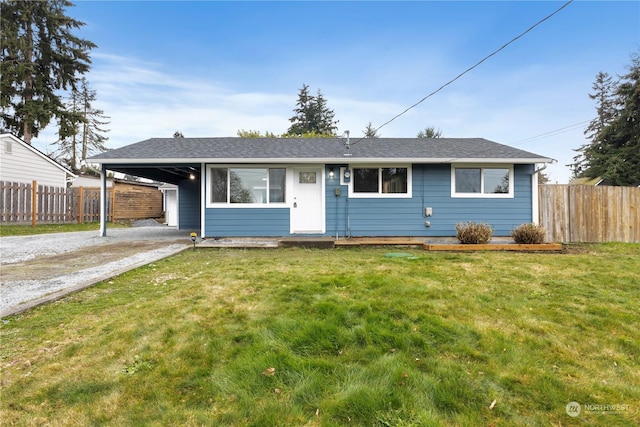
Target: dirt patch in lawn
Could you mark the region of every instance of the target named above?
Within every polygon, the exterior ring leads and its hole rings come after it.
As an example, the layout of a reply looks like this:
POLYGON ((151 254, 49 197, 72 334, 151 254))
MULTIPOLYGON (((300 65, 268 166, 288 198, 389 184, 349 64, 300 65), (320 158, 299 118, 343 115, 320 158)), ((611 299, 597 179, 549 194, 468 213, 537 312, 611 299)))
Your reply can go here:
POLYGON ((6 265, 2 266, 2 281, 9 280, 15 281, 24 280, 46 280, 63 275, 120 260, 136 254, 162 248, 168 246, 166 241, 155 242, 151 241, 129 242, 123 245, 119 243, 106 244, 51 256, 40 256, 24 262, 6 265))

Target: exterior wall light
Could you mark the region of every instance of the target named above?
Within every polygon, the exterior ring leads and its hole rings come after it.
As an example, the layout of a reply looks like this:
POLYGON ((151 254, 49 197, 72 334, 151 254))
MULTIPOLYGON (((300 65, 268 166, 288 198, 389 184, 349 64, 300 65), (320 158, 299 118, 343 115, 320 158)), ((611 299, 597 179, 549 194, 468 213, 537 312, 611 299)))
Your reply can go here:
POLYGON ((330 168, 329 171, 329 179, 333 180, 335 176, 335 173, 333 168, 330 168))

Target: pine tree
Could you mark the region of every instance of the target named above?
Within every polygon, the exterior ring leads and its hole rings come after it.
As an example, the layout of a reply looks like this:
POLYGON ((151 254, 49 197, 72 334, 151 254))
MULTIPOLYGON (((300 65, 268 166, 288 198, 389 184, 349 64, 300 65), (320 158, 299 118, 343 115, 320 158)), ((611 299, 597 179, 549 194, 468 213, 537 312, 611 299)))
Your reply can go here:
POLYGON ((59 121, 59 139, 60 151, 69 167, 75 171, 80 170, 79 165, 91 154, 107 151, 105 144, 108 139, 104 134, 110 130, 101 127, 109 124, 103 110, 96 109, 91 105, 96 99, 96 91, 89 88, 87 80, 82 78, 78 87, 72 89, 71 94, 64 113, 59 121))
POLYGON ((373 126, 371 122, 369 122, 367 126, 363 132, 365 138, 378 138, 381 136, 377 134, 377 129, 373 126))
MULTIPOLYGON (((585 136, 594 143, 601 132, 614 118, 616 114, 616 100, 614 92, 618 82, 613 80, 609 74, 604 72, 599 72, 592 87, 594 92, 588 95, 590 99, 595 100, 597 104, 597 117, 593 119, 584 131, 585 136)), ((590 161, 585 156, 585 152, 591 144, 584 144, 576 150, 577 154, 573 158, 574 163, 568 165, 572 171, 573 178, 578 178, 582 176, 590 161)))
MULTIPOLYGON (((95 45, 74 35, 72 31, 81 27, 83 23, 65 15, 65 9, 74 5, 66 0, 30 1, 4 0, 0 9, 1 21, 2 72, 0 79, 0 96, 1 122, 3 127, 21 137, 28 143, 56 116, 60 120, 65 113, 65 107, 59 92, 74 88, 79 75, 86 73, 90 68, 90 59, 89 52, 95 45)), ((63 136, 67 129, 61 129, 63 136)), ((63 123, 69 120, 62 118, 63 123)))
POLYGON ((581 176, 602 178, 612 185, 640 185, 640 57, 637 53, 632 56, 632 63, 628 68, 629 72, 620 79, 612 88, 613 97, 605 99, 613 99, 614 104, 613 108, 603 107, 601 98, 591 97, 599 100, 598 116, 586 130, 592 128, 591 143, 582 150, 584 157, 584 166, 581 176))
POLYGON ((305 134, 317 134, 323 136, 335 136, 337 131, 337 126, 338 121, 334 120, 335 112, 328 108, 326 100, 319 89, 316 96, 310 95, 308 85, 303 84, 298 96, 297 107, 293 110, 295 115, 288 120, 292 123, 286 134, 289 136, 301 136, 305 134))
POLYGON ((427 127, 423 130, 419 131, 419 133, 415 136, 418 138, 439 138, 443 135, 442 134, 441 130, 436 128, 432 126, 428 127, 427 127))

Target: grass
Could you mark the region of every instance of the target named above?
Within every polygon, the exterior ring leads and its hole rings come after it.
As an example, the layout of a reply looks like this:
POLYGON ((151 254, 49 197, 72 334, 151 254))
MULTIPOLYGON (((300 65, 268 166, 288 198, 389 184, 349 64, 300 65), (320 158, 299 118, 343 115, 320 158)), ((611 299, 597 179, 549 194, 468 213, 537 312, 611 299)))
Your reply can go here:
MULTIPOLYGON (((88 231, 99 230, 99 223, 92 222, 79 224, 75 223, 59 224, 39 224, 35 226, 30 225, 8 225, 2 224, 0 227, 0 237, 34 235, 39 234, 56 233, 82 231, 88 231)), ((110 228, 126 227, 126 225, 121 223, 112 223, 110 222, 106 224, 110 228)))
POLYGON ((407 250, 418 259, 386 258, 389 249, 279 250, 190 250, 128 273, 60 301, 2 321, 0 417, 6 425, 55 425, 162 426, 166 425, 319 426, 554 426, 640 425, 640 295, 640 245, 611 244, 573 247, 570 254, 465 253, 431 253, 407 250), (565 408, 572 400, 584 406, 579 417, 568 417, 565 408), (619 405, 598 412, 584 405, 619 405))

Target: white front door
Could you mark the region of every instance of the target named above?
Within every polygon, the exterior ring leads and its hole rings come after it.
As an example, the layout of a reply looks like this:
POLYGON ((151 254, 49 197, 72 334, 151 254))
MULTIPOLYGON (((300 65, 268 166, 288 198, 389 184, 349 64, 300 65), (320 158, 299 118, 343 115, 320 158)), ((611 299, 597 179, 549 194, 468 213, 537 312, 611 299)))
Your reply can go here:
POLYGON ((323 234, 325 231, 325 223, 323 189, 323 169, 320 167, 293 168, 294 175, 293 190, 291 212, 291 233, 323 234))

